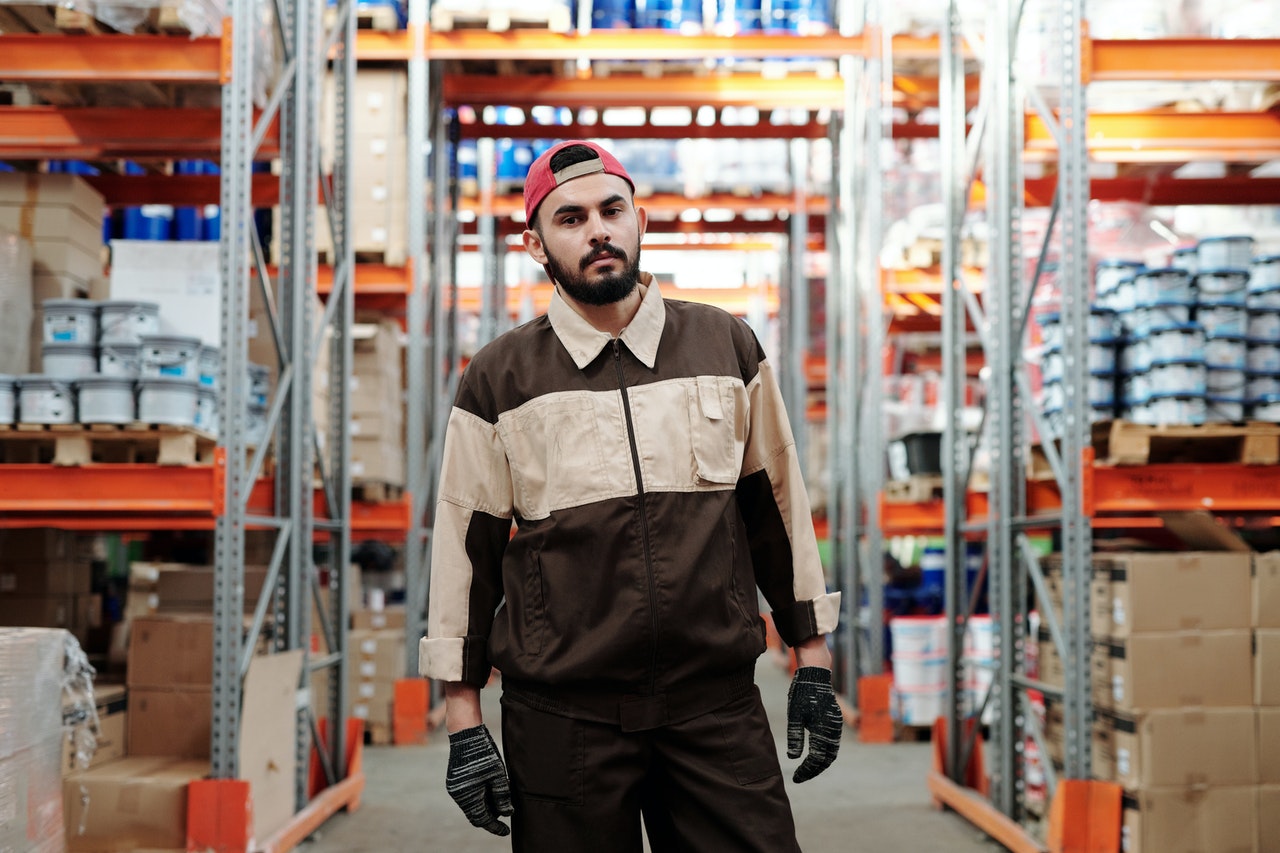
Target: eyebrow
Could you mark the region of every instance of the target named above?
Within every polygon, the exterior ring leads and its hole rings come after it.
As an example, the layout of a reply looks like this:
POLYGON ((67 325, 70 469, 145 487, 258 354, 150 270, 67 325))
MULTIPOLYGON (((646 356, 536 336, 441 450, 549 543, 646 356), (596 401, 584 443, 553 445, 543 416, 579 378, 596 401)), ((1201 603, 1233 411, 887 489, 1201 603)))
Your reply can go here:
MULTIPOLYGON (((558 216, 564 214, 581 212, 587 208, 583 205, 569 204, 564 204, 556 209, 553 216, 558 216)), ((625 200, 624 196, 615 193, 599 203, 599 207, 604 208, 608 207, 625 200)))

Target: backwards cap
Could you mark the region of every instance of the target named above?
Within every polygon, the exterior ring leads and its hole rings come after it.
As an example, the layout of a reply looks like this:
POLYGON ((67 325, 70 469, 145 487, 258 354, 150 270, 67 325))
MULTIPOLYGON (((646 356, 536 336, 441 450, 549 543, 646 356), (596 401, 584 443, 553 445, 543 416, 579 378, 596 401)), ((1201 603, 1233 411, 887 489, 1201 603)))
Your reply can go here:
POLYGON ((524 197, 526 224, 532 222, 540 204, 552 191, 565 182, 584 175, 601 172, 623 178, 631 187, 634 193, 635 186, 622 164, 609 152, 593 142, 569 140, 557 144, 538 157, 530 167, 524 186, 524 197), (575 145, 585 146, 597 154, 598 159, 588 159, 552 173, 550 162, 553 156, 563 149, 575 145))

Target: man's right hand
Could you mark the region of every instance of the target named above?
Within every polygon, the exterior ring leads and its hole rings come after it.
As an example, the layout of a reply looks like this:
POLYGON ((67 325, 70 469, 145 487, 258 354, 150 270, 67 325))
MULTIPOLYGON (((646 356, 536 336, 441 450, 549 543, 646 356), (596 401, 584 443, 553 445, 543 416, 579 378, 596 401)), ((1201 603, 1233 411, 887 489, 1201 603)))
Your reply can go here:
POLYGON ((511 829, 497 818, 514 814, 505 764, 487 727, 480 725, 449 734, 450 750, 446 780, 446 790, 459 806, 471 824, 499 836, 507 836, 511 829))

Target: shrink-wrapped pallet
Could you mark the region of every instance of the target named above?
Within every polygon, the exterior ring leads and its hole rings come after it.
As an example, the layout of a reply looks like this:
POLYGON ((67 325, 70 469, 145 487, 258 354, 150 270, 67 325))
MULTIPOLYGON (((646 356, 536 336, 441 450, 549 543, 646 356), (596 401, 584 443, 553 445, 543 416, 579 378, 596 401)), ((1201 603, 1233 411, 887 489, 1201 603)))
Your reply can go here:
POLYGON ((20 236, 6 231, 0 231, 0 375, 19 375, 29 372, 30 334, 33 309, 33 260, 31 244, 20 236))

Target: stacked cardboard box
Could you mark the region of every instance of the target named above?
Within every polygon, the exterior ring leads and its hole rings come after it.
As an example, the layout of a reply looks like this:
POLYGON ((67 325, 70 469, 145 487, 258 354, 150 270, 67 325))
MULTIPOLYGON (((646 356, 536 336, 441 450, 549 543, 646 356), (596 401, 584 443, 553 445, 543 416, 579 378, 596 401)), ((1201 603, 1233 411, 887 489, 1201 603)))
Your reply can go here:
POLYGON ((32 277, 33 267, 31 243, 17 233, 11 233, 0 226, 0 374, 17 375, 29 372, 31 329, 34 312, 32 277))
POLYGON ((354 350, 351 384, 351 474, 354 481, 379 483, 400 486, 405 484, 404 412, 402 350, 399 327, 394 321, 384 320, 377 323, 357 323, 353 330, 354 350))
POLYGON ((394 683, 405 676, 405 638, 403 629, 388 628, 379 630, 351 630, 348 639, 349 666, 348 689, 348 716, 364 720, 375 742, 389 743, 393 721, 394 683))
MULTIPOLYGON (((18 234, 31 245, 34 276, 31 283, 30 302, 9 317, 9 306, 0 314, 1 330, 23 318, 29 330, 21 339, 29 341, 30 365, 39 365, 42 315, 39 309, 44 299, 62 299, 88 296, 103 274, 103 197, 81 177, 67 174, 32 174, 0 173, 0 230, 18 234)), ((0 338, 9 337, 6 331, 0 338)))
POLYGON ((60 764, 62 753, 62 684, 68 637, 62 630, 0 628, 0 851, 51 851, 63 849, 64 840, 60 764))
POLYGON ((171 615, 143 617, 135 620, 130 631, 127 677, 129 693, 128 740, 130 756, 166 756, 172 758, 203 759, 209 756, 212 709, 213 618, 207 615, 171 615))
POLYGON ((1255 702, 1257 707, 1258 781, 1259 852, 1280 850, 1280 551, 1254 555, 1253 621, 1255 642, 1254 671, 1255 702))
POLYGON ((5 555, 0 567, 0 625, 52 628, 62 628, 73 634, 82 645, 88 645, 90 631, 101 624, 101 598, 92 592, 92 554, 89 539, 71 532, 42 528, 0 530, 0 554, 5 555))

